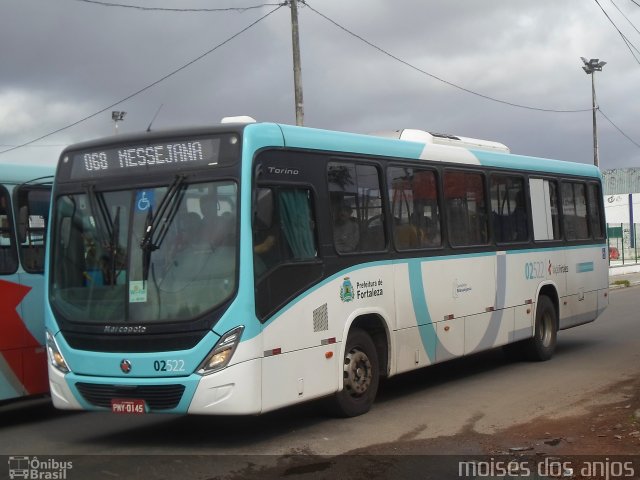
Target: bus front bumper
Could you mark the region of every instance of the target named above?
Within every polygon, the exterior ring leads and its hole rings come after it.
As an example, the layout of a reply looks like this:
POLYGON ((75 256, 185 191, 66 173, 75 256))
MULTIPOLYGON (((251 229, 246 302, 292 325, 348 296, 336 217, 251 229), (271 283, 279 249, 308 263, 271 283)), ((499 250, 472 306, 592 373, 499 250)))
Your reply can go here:
POLYGON ((128 378, 93 377, 71 373, 65 374, 49 365, 49 376, 52 400, 55 407, 60 409, 104 411, 112 410, 113 401, 120 402, 144 400, 145 413, 201 414, 224 415, 246 415, 259 414, 261 410, 261 359, 254 359, 227 367, 219 372, 204 376, 193 374, 186 377, 128 378))

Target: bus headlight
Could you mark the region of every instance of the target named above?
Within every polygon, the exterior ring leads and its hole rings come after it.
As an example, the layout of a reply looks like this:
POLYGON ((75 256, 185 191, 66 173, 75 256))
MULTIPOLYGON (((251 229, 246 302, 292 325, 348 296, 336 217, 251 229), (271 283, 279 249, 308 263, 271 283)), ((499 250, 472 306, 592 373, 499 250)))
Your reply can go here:
POLYGON ((64 358, 61 353, 55 340, 52 334, 47 330, 46 334, 47 354, 51 365, 63 373, 68 373, 69 369, 64 358))
POLYGON ((198 368, 197 373, 201 375, 207 375, 220 370, 226 367, 230 361, 240 341, 245 326, 239 326, 229 331, 221 337, 212 350, 198 368))

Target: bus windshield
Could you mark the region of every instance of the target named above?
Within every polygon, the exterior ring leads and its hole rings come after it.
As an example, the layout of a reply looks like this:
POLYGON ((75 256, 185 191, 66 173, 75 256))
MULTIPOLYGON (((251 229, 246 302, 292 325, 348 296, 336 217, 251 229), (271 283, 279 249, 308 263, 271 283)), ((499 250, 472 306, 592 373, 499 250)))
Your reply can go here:
POLYGON ((53 264, 50 293, 52 304, 64 320, 75 323, 103 324, 172 322, 193 319, 225 302, 234 292, 237 275, 237 185, 230 181, 187 184, 179 174, 171 183, 153 188, 138 188, 103 191, 86 185, 81 192, 58 196, 53 211, 56 219, 51 252, 53 264))

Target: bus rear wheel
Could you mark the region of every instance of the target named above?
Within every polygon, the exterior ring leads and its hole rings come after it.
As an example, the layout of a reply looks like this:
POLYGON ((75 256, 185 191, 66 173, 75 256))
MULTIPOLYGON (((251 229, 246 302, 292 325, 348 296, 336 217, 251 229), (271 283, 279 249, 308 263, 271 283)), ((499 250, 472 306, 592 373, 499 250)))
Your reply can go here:
POLYGON ((525 353, 530 360, 537 361, 545 361, 550 359, 554 353, 557 341, 557 315, 555 307, 553 303, 549 297, 543 295, 539 298, 536 312, 535 329, 534 336, 528 340, 525 345, 525 353))
POLYGON ((375 399, 379 382, 379 365, 375 346, 370 336, 363 330, 355 328, 348 335, 343 362, 343 389, 335 394, 332 411, 337 415, 344 417, 352 417, 364 414, 369 411, 375 399))

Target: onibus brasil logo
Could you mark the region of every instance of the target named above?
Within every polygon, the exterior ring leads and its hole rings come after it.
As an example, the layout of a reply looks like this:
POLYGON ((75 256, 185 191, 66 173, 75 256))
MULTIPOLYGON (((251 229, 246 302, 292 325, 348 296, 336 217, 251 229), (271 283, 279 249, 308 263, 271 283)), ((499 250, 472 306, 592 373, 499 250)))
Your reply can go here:
POLYGON ((60 461, 55 459, 49 458, 42 460, 37 457, 21 456, 11 456, 8 458, 9 478, 13 480, 16 478, 39 480, 67 480, 67 471, 73 468, 72 461, 60 461))

